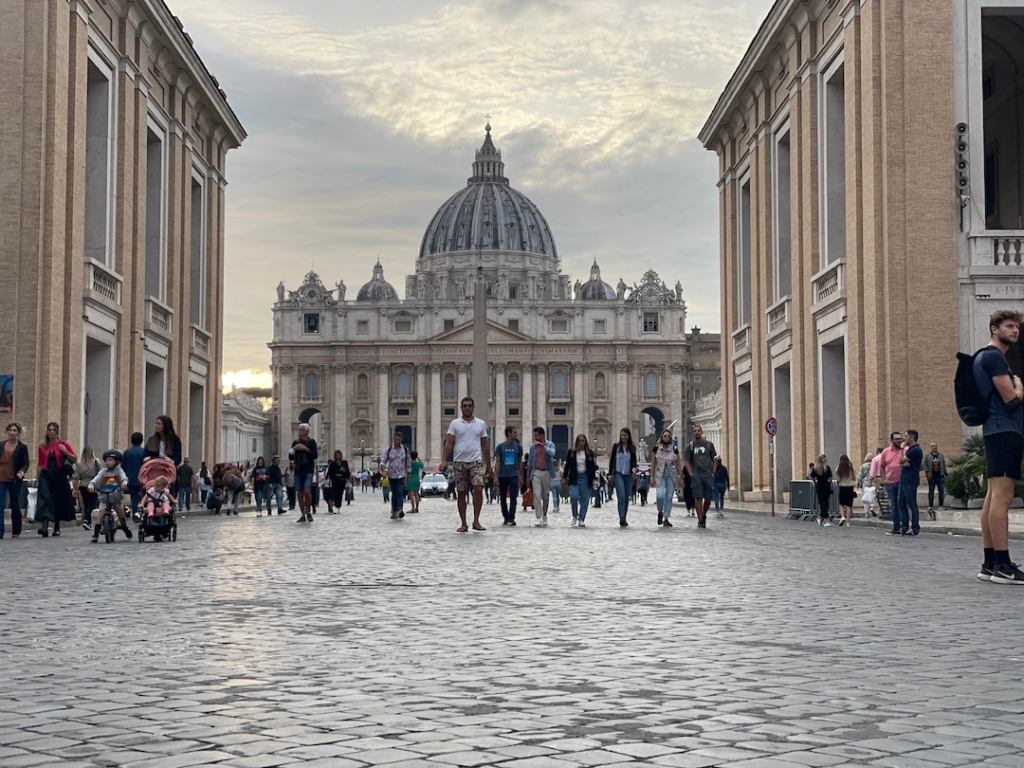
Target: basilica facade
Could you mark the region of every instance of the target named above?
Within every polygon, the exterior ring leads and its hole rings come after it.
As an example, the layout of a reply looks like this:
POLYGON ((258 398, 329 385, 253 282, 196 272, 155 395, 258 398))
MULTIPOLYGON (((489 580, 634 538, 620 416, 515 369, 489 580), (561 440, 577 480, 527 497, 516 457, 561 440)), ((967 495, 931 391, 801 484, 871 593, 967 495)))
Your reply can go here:
POLYGON ((552 230, 535 203, 510 185, 488 127, 466 185, 441 205, 425 230, 414 274, 405 277, 403 298, 387 278, 378 260, 367 283, 351 298, 343 278, 329 287, 312 271, 294 291, 279 283, 274 308, 272 352, 274 445, 283 454, 291 443, 298 423, 309 422, 321 443, 331 451, 339 447, 349 457, 376 457, 396 430, 430 463, 439 462, 445 432, 471 382, 474 285, 486 289, 489 427, 500 437, 509 424, 527 435, 534 425, 545 426, 561 452, 567 449, 575 433, 585 432, 599 452, 607 451, 625 425, 638 437, 648 436, 670 421, 688 425, 694 398, 718 388, 719 336, 688 328, 682 283, 670 287, 651 269, 628 284, 621 276, 614 287, 603 279, 596 260, 585 282, 563 273, 552 230))

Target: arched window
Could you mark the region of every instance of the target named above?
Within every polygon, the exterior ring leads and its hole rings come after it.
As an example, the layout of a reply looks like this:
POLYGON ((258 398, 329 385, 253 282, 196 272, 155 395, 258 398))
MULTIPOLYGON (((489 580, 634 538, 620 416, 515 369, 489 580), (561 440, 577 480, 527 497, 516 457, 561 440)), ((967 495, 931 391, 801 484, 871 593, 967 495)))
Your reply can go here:
POLYGON ((606 390, 606 378, 604 372, 599 372, 595 375, 594 382, 594 387, 595 395, 599 397, 605 397, 607 393, 606 390))
POLYGON ((455 375, 449 372, 445 374, 443 378, 442 395, 445 400, 454 400, 456 397, 456 382, 455 375))
POLYGON ((568 387, 568 376, 565 370, 556 369, 552 372, 551 381, 551 395, 554 397, 568 397, 569 392, 568 387))
POLYGON ((644 397, 647 398, 653 399, 658 397, 658 376, 656 372, 652 371, 649 371, 644 374, 643 385, 643 389, 644 397))
POLYGON ((395 395, 399 397, 412 397, 413 388, 412 379, 410 372, 404 370, 397 373, 395 380, 395 395))
POLYGON ((357 378, 357 387, 356 385, 357 398, 363 400, 368 397, 368 379, 366 374, 360 374, 357 378))
POLYGON ((305 399, 318 399, 320 396, 319 380, 317 375, 313 372, 309 372, 305 375, 304 382, 304 395, 305 399))
POLYGON ((512 372, 508 374, 507 387, 507 395, 509 399, 514 400, 520 399, 521 395, 520 375, 516 372, 512 372))

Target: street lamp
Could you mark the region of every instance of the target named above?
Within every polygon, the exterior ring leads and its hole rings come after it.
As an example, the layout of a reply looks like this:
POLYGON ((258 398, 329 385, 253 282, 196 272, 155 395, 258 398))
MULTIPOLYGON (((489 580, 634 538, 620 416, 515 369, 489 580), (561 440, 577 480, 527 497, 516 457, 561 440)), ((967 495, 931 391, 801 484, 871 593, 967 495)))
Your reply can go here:
POLYGON ((365 446, 365 441, 360 440, 360 447, 357 453, 361 458, 361 471, 365 471, 365 457, 371 454, 373 450, 367 450, 365 446))

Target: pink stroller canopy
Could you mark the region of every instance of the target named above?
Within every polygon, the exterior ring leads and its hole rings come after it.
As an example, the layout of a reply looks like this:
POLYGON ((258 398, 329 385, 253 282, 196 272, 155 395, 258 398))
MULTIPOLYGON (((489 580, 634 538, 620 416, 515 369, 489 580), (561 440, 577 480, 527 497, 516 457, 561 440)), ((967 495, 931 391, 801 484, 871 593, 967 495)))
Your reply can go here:
POLYGON ((166 477, 169 483, 173 483, 176 478, 176 468, 171 460, 164 458, 156 458, 145 462, 139 472, 139 481, 143 488, 148 488, 155 482, 156 478, 162 475, 166 477))

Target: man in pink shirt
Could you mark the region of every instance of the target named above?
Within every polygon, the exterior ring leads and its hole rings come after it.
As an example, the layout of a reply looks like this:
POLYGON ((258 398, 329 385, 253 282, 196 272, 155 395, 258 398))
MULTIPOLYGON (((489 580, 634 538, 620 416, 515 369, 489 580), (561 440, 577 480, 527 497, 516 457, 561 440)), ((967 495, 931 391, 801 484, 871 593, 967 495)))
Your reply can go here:
POLYGON ((890 445, 872 461, 872 473, 877 486, 880 480, 884 487, 889 500, 891 517, 893 524, 893 529, 891 533, 900 534, 900 526, 898 512, 901 463, 903 452, 903 435, 899 432, 892 432, 890 436, 890 445), (874 464, 877 460, 877 472, 874 464))

